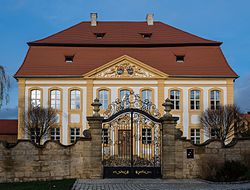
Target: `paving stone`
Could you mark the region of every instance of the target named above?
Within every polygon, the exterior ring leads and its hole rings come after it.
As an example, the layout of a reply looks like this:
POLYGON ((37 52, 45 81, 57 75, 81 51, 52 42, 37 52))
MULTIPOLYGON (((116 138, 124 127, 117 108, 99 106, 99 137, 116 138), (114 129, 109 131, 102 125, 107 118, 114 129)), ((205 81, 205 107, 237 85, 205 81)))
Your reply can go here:
POLYGON ((250 190, 250 183, 235 183, 231 184, 211 183, 206 181, 200 180, 187 179, 183 180, 173 180, 151 179, 110 179, 92 180, 88 180, 80 179, 75 182, 72 190, 188 190, 243 190, 250 190))

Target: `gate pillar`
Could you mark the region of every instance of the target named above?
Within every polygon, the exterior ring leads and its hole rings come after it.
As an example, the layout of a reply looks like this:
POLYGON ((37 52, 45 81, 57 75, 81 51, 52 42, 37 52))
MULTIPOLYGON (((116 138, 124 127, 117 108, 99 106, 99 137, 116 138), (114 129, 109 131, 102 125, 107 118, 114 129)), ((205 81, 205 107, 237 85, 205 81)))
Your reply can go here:
POLYGON ((161 158, 162 164, 161 163, 162 169, 162 178, 175 178, 175 164, 176 166, 175 159, 175 137, 176 125, 179 118, 178 117, 174 117, 170 114, 172 102, 168 99, 167 98, 163 104, 165 113, 160 119, 162 123, 162 160, 161 158))
POLYGON ((103 174, 102 157, 102 123, 104 118, 100 116, 100 114, 99 113, 101 104, 98 99, 95 99, 93 103, 91 104, 93 107, 93 112, 94 110, 93 116, 86 117, 89 125, 89 129, 91 137, 91 155, 92 174, 91 178, 103 178, 103 174))

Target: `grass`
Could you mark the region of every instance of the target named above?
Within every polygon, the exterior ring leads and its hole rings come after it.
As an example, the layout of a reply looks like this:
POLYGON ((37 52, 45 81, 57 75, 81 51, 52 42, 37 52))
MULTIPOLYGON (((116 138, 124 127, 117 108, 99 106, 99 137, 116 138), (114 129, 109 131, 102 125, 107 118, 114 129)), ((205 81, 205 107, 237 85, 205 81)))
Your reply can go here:
POLYGON ((0 189, 3 190, 71 190, 75 181, 75 179, 65 179, 67 180, 62 180, 44 181, 25 182, 6 183, 0 183, 0 189))

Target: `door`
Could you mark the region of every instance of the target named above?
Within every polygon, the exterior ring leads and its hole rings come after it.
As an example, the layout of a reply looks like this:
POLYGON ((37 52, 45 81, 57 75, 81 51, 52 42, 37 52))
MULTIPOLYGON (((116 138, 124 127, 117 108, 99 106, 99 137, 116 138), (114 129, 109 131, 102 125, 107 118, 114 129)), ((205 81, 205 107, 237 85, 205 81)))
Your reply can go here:
POLYGON ((130 153, 131 149, 131 131, 129 130, 118 130, 118 154, 120 158, 129 159, 130 159, 131 151, 130 153))

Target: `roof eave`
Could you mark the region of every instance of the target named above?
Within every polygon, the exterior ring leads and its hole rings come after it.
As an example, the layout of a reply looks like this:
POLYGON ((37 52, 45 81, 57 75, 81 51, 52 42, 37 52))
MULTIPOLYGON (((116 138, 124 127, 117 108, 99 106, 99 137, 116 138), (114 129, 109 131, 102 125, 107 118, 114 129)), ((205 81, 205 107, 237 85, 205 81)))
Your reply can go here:
POLYGON ((168 44, 162 43, 156 44, 158 43, 140 44, 92 44, 87 44, 89 43, 83 44, 65 43, 44 43, 28 42, 27 44, 30 46, 52 46, 71 47, 176 47, 195 46, 219 46, 223 43, 221 42, 202 43, 176 43, 168 44))
POLYGON ((173 77, 186 78, 232 78, 236 79, 240 77, 237 75, 235 76, 231 75, 233 76, 223 75, 169 75, 169 77, 173 77))

